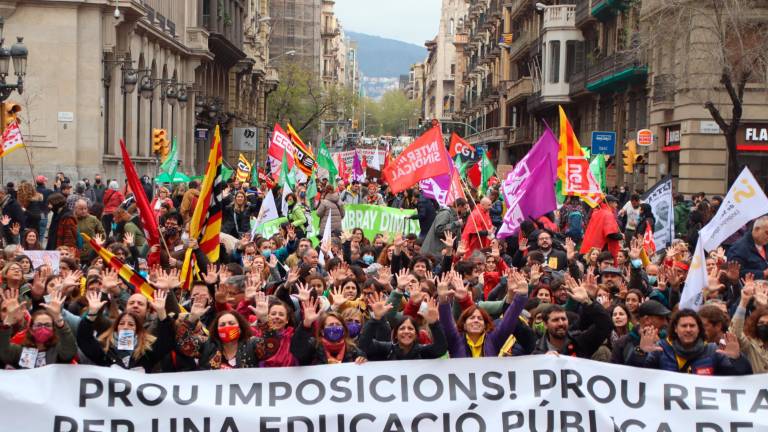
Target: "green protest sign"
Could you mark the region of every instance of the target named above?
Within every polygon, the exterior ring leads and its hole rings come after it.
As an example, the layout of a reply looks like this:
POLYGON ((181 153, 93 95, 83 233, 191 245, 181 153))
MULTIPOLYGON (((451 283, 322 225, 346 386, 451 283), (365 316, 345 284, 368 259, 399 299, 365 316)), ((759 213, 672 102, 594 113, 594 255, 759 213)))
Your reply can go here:
POLYGON ((259 235, 265 238, 269 238, 275 234, 279 232, 281 224, 289 221, 286 217, 281 217, 268 222, 262 223, 256 225, 256 219, 251 219, 252 234, 259 235))
POLYGON ((407 219, 416 214, 416 210, 406 210, 382 206, 370 205, 344 205, 345 215, 342 222, 342 226, 345 231, 352 231, 353 228, 360 228, 363 230, 365 237, 372 241, 377 233, 381 233, 390 236, 400 233, 404 235, 412 233, 418 234, 420 232, 419 221, 416 219, 407 219))

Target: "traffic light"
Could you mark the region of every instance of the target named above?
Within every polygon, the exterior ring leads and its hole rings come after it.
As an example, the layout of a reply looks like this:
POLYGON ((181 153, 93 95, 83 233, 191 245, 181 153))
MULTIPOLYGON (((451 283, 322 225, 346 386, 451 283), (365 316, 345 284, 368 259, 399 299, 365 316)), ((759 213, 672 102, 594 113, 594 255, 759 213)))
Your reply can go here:
POLYGON ((0 130, 4 130, 9 125, 18 121, 17 113, 22 111, 21 106, 13 102, 3 102, 2 105, 2 110, 0 113, 0 130))
MULTIPOLYGON (((623 152, 624 170, 625 173, 633 173, 635 163, 636 163, 638 155, 637 154, 637 148, 635 140, 631 140, 626 143, 625 148, 623 152)), ((640 155, 641 160, 643 155, 640 155)))
POLYGON ((171 145, 170 141, 166 138, 164 136, 163 141, 161 147, 160 156, 161 154, 161 161, 163 161, 164 162, 167 158, 169 154, 171 149, 171 145))
POLYGON ((166 135, 166 131, 163 129, 153 129, 152 138, 152 150, 154 154, 161 155, 163 152, 163 148, 167 140, 166 135))

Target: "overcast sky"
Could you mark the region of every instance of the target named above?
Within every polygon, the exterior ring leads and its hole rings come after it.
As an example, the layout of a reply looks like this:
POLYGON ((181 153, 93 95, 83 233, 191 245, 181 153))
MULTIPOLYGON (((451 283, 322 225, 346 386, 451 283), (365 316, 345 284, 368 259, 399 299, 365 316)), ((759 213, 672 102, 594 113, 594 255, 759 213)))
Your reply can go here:
POLYGON ((408 42, 423 46, 425 41, 434 38, 437 34, 440 16, 441 0, 336 0, 335 12, 340 19, 344 28, 354 31, 408 42))

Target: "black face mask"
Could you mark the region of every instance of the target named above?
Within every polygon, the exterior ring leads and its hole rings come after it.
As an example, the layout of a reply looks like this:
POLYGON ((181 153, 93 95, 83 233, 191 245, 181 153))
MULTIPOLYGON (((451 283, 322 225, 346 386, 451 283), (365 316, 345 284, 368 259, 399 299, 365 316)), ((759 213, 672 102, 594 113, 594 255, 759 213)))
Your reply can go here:
POLYGON ((165 235, 168 237, 174 237, 178 235, 178 228, 175 227, 165 228, 165 235))
POLYGON ((768 341, 768 325, 764 324, 762 325, 757 325, 756 328, 756 333, 758 337, 759 338, 763 341, 768 341))
POLYGON ((98 178, 94 180, 96 184, 100 184, 101 183, 101 179, 99 178, 98 178))

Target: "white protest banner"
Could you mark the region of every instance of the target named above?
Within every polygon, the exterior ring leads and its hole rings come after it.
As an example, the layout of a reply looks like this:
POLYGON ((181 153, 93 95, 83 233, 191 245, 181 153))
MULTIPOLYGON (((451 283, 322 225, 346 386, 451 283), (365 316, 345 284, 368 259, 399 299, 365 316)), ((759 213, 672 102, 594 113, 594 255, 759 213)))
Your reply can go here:
POLYGON ((715 215, 701 231, 699 237, 705 239, 704 250, 709 251, 717 248, 720 244, 744 225, 768 212, 768 199, 749 169, 746 166, 728 192, 715 215))
POLYGON ((686 277, 685 286, 681 294, 680 309, 689 309, 698 310, 704 303, 703 289, 708 283, 708 277, 706 269, 706 255, 704 251, 703 242, 701 236, 696 244, 689 270, 686 277))
POLYGON ((0 371, 0 398, 3 402, 2 430, 13 431, 92 432, 99 431, 130 432, 243 432, 248 431, 271 432, 386 432, 397 431, 422 432, 502 432, 555 431, 578 432, 730 432, 765 431, 768 425, 768 395, 764 376, 752 380, 744 377, 707 377, 639 369, 574 358, 539 355, 522 357, 388 362, 371 362, 360 366, 350 363, 309 367, 248 369, 161 374, 142 374, 119 369, 88 366, 58 365, 22 371, 0 371))
POLYGON ((358 148, 359 149, 331 153, 334 159, 339 156, 345 163, 348 169, 352 168, 355 152, 362 158, 365 158, 368 166, 375 169, 380 170, 380 168, 375 168, 377 163, 381 166, 382 165, 386 155, 386 150, 382 149, 358 148))
MULTIPOLYGON (((672 187, 672 177, 667 177, 658 182, 641 197, 642 201, 650 205, 656 222, 654 228, 654 240, 657 250, 661 250, 669 246, 674 236, 674 213, 672 187)), ((643 226, 638 229, 645 229, 643 226)))
POLYGON ((59 251, 31 250, 24 250, 22 253, 30 259, 34 268, 36 269, 45 264, 50 264, 54 273, 58 274, 61 256, 59 251))

